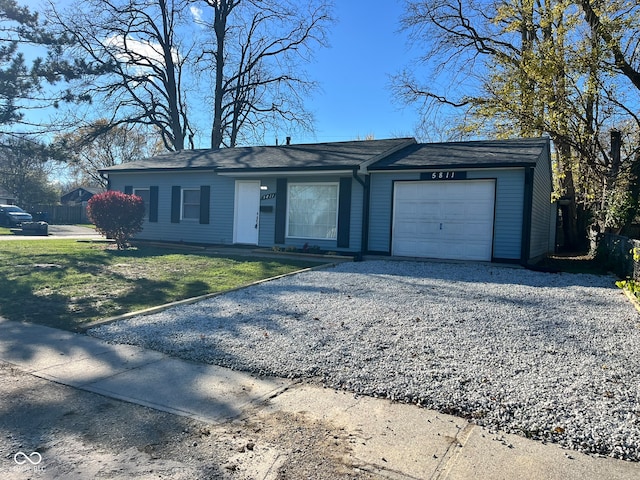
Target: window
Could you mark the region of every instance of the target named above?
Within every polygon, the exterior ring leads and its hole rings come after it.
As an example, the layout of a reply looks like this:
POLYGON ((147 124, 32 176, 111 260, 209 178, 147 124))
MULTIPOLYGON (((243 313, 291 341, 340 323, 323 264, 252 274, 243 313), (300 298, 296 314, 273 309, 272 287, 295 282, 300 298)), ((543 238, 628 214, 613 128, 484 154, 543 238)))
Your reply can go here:
POLYGON ((200 220, 200 189, 182 189, 181 215, 181 219, 185 219, 200 220))
POLYGON ((338 183, 290 183, 288 186, 287 237, 322 239, 336 239, 337 233, 338 201, 338 183))
POLYGON ((135 188, 137 189, 133 189, 133 194, 143 199, 145 209, 144 218, 148 219, 149 215, 150 195, 150 190, 147 188, 135 188))

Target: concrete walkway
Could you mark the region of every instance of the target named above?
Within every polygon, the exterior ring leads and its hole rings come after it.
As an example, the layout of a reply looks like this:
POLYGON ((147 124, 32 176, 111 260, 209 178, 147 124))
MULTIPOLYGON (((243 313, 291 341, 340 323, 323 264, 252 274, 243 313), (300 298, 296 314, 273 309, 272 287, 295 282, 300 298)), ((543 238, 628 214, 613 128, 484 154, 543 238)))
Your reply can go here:
MULTIPOLYGON (((640 464, 589 456, 554 445, 528 440, 517 436, 487 431, 459 418, 412 406, 340 392, 286 379, 258 377, 215 366, 198 364, 172 358, 157 352, 126 345, 111 345, 94 338, 37 325, 18 323, 0 319, 0 359, 38 377, 87 391, 211 423, 223 423, 239 417, 272 412, 303 413, 314 419, 322 420, 346 431, 353 440, 351 452, 343 461, 347 465, 391 479, 537 479, 553 480, 616 479, 635 480, 640 478, 640 464)), ((276 478, 273 471, 264 478, 276 478)))

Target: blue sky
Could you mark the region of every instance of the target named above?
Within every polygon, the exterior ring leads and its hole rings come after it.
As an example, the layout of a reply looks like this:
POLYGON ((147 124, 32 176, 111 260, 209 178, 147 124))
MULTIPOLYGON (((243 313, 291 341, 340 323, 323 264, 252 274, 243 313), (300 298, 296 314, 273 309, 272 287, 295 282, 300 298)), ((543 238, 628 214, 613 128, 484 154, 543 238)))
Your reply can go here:
MULTIPOLYGON (((415 126, 420 121, 416 107, 408 107, 393 99, 391 88, 391 76, 409 65, 418 54, 415 50, 410 53, 407 35, 400 31, 400 18, 403 14, 404 0, 334 0, 334 15, 336 22, 330 26, 328 33, 329 48, 322 48, 315 51, 313 63, 304 66, 310 78, 318 82, 321 88, 305 100, 305 105, 315 118, 315 132, 290 132, 283 129, 265 136, 264 143, 274 144, 276 136, 282 144, 286 136, 291 135, 294 143, 307 143, 351 140, 372 135, 376 139, 415 135, 415 126)), ((196 135, 197 148, 206 148, 209 138, 207 126, 196 135)), ((68 5, 68 0, 57 0, 58 5, 68 5)), ((23 4, 28 3, 24 0, 18 0, 23 4)))
POLYGON ((301 138, 294 138, 295 143, 351 140, 371 135, 378 139, 400 136, 413 135, 419 118, 415 108, 405 106, 394 100, 390 87, 390 75, 396 74, 418 54, 409 50, 406 34, 399 32, 399 23, 403 10, 403 0, 337 0, 334 12, 337 22, 332 26, 329 36, 331 47, 317 52, 315 63, 308 68, 311 77, 320 83, 321 90, 310 99, 308 106, 316 118, 316 135, 308 134, 301 138))

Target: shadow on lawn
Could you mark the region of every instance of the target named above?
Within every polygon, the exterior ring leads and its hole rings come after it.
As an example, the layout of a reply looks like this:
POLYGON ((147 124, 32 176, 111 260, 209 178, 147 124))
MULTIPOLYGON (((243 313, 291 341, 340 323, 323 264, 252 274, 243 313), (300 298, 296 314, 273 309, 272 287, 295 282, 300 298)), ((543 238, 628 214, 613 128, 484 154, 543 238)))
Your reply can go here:
POLYGON ((106 318, 220 290, 225 290, 250 281, 255 278, 265 278, 280 274, 284 263, 300 266, 297 262, 270 262, 260 258, 216 256, 200 252, 176 252, 150 247, 121 250, 97 248, 79 248, 71 251, 67 249, 12 252, 8 258, 12 264, 0 267, 0 316, 17 321, 35 323, 77 332, 84 324, 102 318, 106 318), (184 260, 188 270, 174 269, 170 255, 174 253, 188 257, 184 260), (212 271, 210 278, 198 278, 205 268, 212 271), (199 274, 188 279, 194 269, 199 274), (253 264, 247 269, 243 268, 248 263, 253 264))
MULTIPOLYGON (((175 284, 170 281, 144 278, 133 278, 108 268, 114 263, 135 259, 158 256, 162 253, 154 249, 138 249, 125 251, 107 250, 85 251, 78 257, 61 253, 45 253, 17 256, 15 264, 4 270, 0 268, 0 290, 3 294, 0 303, 0 316, 15 321, 35 323, 76 332, 82 324, 97 319, 120 314, 151 305, 166 303, 175 299, 175 284), (126 289, 125 294, 118 295, 117 289, 126 289), (101 277, 99 284, 93 284, 97 275, 101 277)), ((183 294, 189 295, 193 292, 201 292, 208 286, 203 282, 192 282, 187 284, 183 294)))
MULTIPOLYGON (((26 279, 9 279, 6 275, 0 274, 0 289, 8 301, 0 302, 0 316, 15 321, 34 323, 72 331, 79 331, 82 324, 96 319, 125 313, 139 306, 145 306, 153 302, 163 303, 165 298, 169 301, 170 297, 169 291, 172 286, 171 282, 142 279, 132 280, 120 275, 113 275, 129 282, 132 287, 127 294, 114 299, 93 297, 85 298, 75 298, 59 293, 35 293, 37 282, 26 279)), ((198 285, 191 289, 195 290, 202 286, 198 285)))

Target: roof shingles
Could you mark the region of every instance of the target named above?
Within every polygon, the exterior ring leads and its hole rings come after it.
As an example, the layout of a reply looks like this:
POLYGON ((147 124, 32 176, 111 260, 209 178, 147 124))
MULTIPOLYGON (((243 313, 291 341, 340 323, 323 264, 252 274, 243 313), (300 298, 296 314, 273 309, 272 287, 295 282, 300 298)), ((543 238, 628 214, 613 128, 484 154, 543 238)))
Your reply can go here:
POLYGON ((293 170, 354 169, 375 157, 394 150, 415 140, 408 138, 398 139, 341 142, 277 146, 240 147, 215 150, 187 150, 163 154, 144 160, 119 165, 100 170, 108 173, 122 171, 192 169, 204 169, 221 171, 270 170, 282 169, 293 170))
POLYGON ((543 138, 418 144, 411 137, 394 139, 274 146, 239 147, 215 150, 187 150, 163 154, 147 159, 106 168, 100 171, 107 173, 142 171, 185 170, 197 169, 231 173, 235 172, 354 170, 366 164, 370 171, 447 168, 491 168, 535 166, 545 150, 549 148, 549 139, 543 138))
POLYGON ((548 148, 549 140, 545 138, 533 138, 531 139, 521 139, 421 144, 412 145, 377 162, 369 167, 370 171, 427 168, 486 168, 524 166, 534 166, 546 148, 548 148))

